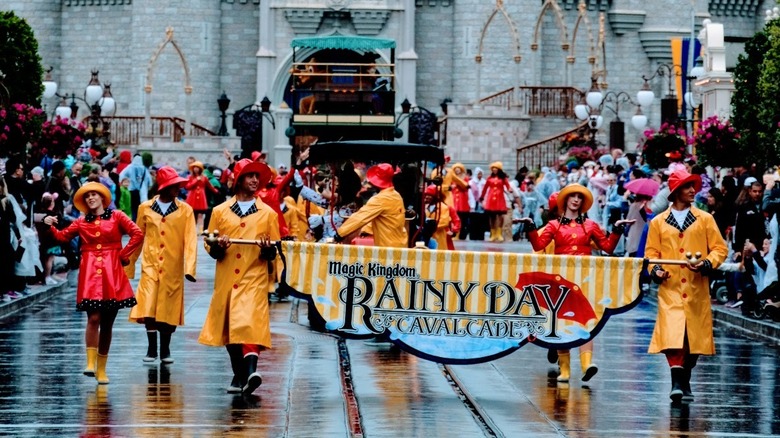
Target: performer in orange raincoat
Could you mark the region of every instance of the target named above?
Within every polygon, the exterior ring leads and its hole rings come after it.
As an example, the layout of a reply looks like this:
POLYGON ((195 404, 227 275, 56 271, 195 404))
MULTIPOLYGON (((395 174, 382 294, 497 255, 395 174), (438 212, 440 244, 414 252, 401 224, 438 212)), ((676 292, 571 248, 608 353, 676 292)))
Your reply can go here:
POLYGON ((372 224, 374 245, 379 246, 404 248, 408 246, 408 236, 405 223, 405 210, 402 196, 394 189, 393 182, 394 170, 392 165, 383 162, 368 169, 366 178, 369 183, 380 190, 377 194, 370 198, 366 204, 348 218, 338 229, 334 241, 339 242, 367 225, 372 224))
POLYGON ((665 353, 671 372, 672 386, 670 397, 673 402, 692 401, 694 397, 690 385, 691 371, 696 365, 699 355, 715 355, 715 350, 712 327, 712 319, 708 272, 717 267, 727 258, 728 250, 712 215, 693 206, 695 196, 701 188, 701 178, 679 169, 669 177, 669 193, 670 208, 655 217, 650 223, 644 257, 683 260, 683 254, 699 252, 707 257, 685 266, 669 265, 653 266, 651 278, 660 285, 658 291, 658 315, 648 353, 665 353))
POLYGON ((432 231, 431 239, 436 241, 436 249, 441 250, 455 250, 452 237, 459 232, 461 224, 457 215, 442 200, 443 196, 438 187, 434 185, 428 185, 424 191, 426 208, 425 212, 426 220, 426 228, 430 220, 432 231))
POLYGON ((208 313, 199 338, 200 343, 211 346, 225 346, 229 354, 234 375, 227 392, 250 394, 262 384, 262 376, 257 370, 259 351, 271 347, 270 319, 267 293, 271 279, 267 264, 276 258, 276 249, 268 241, 278 241, 280 237, 278 216, 272 209, 254 195, 271 180, 272 174, 267 165, 242 158, 234 167, 235 179, 235 196, 214 208, 209 226, 220 233, 219 242, 213 245, 205 244, 210 255, 217 260, 214 290, 208 313), (229 238, 257 240, 257 245, 232 245, 229 238))
MULTIPOLYGON (((591 192, 584 186, 577 184, 570 184, 563 188, 559 193, 556 200, 560 217, 549 221, 541 230, 534 230, 534 221, 530 218, 521 219, 531 230, 528 234, 529 239, 535 251, 542 251, 552 242, 555 246, 554 251, 555 255, 591 255, 591 242, 604 252, 611 254, 617 245, 625 225, 630 225, 633 221, 620 220, 615 223, 615 231, 611 234, 605 233, 595 221, 587 218, 586 213, 592 205, 593 201, 591 192)), ((583 375, 582 380, 587 382, 598 372, 598 368, 592 361, 592 341, 580 346, 580 359, 583 375)), ((570 375, 570 350, 558 350, 560 373, 557 380, 561 382, 568 382, 570 375)))
POLYGON ((90 182, 83 185, 73 196, 74 206, 84 214, 65 229, 61 231, 52 226, 58 220, 52 215, 43 220, 50 228, 55 239, 61 242, 68 242, 78 235, 81 242, 81 258, 77 294, 77 310, 86 311, 88 318, 85 336, 87 356, 87 365, 83 373, 88 376, 94 376, 99 384, 109 384, 109 379, 106 373, 106 367, 112 336, 112 328, 119 309, 136 305, 136 301, 131 286, 122 266, 129 264, 130 256, 143 242, 143 233, 130 218, 123 213, 108 208, 111 202, 111 194, 106 186, 97 182, 90 182), (130 239, 126 246, 122 247, 122 235, 129 235, 130 239))
MULTIPOLYGON (((138 211, 137 223, 145 236, 142 252, 141 275, 136 293, 138 305, 133 308, 129 320, 144 324, 147 332, 148 347, 144 362, 154 362, 158 356, 157 334, 159 330, 159 356, 162 363, 170 364, 174 362, 170 352, 170 339, 176 327, 184 324, 184 279, 195 282, 197 251, 197 236, 193 210, 188 204, 177 199, 180 188, 187 180, 179 176, 173 167, 163 166, 157 172, 158 196, 141 204, 138 211)), ((141 254, 140 250, 134 253, 130 264, 125 270, 132 279, 135 274, 135 262, 141 254)))

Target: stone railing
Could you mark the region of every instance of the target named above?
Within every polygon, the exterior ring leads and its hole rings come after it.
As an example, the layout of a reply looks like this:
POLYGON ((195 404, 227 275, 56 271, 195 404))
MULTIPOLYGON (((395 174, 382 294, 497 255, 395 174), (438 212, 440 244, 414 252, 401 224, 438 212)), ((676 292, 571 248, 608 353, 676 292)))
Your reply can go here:
MULTIPOLYGON (((173 142, 179 142, 185 135, 190 136, 212 136, 216 135, 214 132, 198 124, 190 124, 189 132, 185 133, 186 120, 176 117, 151 117, 151 123, 150 130, 147 131, 145 125, 145 117, 141 116, 118 116, 110 119, 110 126, 111 140, 121 146, 138 145, 141 136, 147 135, 170 138, 173 142)), ((89 125, 90 117, 84 118, 84 123, 89 125)))
POLYGON ((530 144, 528 144, 518 147, 516 153, 516 168, 519 169, 524 165, 529 169, 539 169, 542 167, 557 167, 561 153, 561 145, 566 136, 579 131, 585 127, 587 123, 583 123, 569 130, 530 144))

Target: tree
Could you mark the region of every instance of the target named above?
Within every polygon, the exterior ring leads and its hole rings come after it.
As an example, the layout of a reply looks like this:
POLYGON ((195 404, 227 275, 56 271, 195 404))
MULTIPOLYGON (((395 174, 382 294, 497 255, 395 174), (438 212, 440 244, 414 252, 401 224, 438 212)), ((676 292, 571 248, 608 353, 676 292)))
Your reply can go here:
POLYGON ((731 155, 742 164, 748 165, 755 163, 760 170, 776 163, 778 155, 778 120, 775 114, 780 114, 780 87, 776 84, 780 66, 780 43, 777 39, 780 31, 780 20, 773 20, 767 24, 763 30, 755 34, 745 45, 745 53, 739 56, 737 65, 734 72, 735 91, 731 99, 732 109, 731 123, 740 134, 735 153, 731 155))
POLYGON ((40 100, 43 90, 42 80, 43 70, 38 52, 38 43, 32 30, 25 20, 17 16, 11 11, 0 12, 0 67, 0 106, 6 106, 16 103, 25 104, 40 107, 40 100))

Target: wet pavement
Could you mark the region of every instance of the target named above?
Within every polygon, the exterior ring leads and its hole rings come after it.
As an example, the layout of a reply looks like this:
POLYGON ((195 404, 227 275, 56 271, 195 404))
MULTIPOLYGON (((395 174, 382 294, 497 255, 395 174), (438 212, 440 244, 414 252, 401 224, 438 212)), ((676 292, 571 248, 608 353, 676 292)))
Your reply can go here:
MULTIPOLYGON (((751 437, 780 435, 780 385, 778 371, 780 348, 738 336, 736 332, 716 329, 717 356, 702 358, 691 379, 696 402, 678 406, 669 405, 670 374, 664 357, 646 354, 655 316, 653 302, 645 302, 632 311, 612 318, 595 342, 594 359, 601 369, 588 388, 581 383, 578 354, 572 354, 572 383, 556 383, 553 365, 546 362, 546 351, 531 345, 492 363, 464 366, 445 366, 419 359, 382 343, 340 339, 308 330, 305 302, 292 301, 272 304, 273 350, 261 354, 262 386, 249 398, 224 393, 232 375, 225 349, 201 346, 196 341, 210 301, 214 263, 200 251, 198 284, 187 283, 185 326, 178 329, 172 340, 173 365, 143 365, 146 343, 144 327, 126 321, 128 310, 119 313, 108 363, 109 385, 100 386, 80 373, 84 365, 84 315, 75 311, 74 289, 20 311, 0 322, 0 436, 106 436, 125 437, 166 436, 197 437, 226 436, 281 437, 410 437, 469 436, 544 437, 718 436, 751 437)), ((528 244, 457 243, 461 249, 528 251, 528 244)))

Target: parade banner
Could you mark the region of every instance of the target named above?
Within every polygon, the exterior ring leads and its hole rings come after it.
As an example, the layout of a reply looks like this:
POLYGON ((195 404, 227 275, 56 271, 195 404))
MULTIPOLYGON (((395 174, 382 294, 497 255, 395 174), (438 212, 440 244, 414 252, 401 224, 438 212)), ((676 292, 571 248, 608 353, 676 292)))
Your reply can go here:
POLYGON ((329 331, 348 337, 371 337, 384 335, 401 348, 415 355, 441 363, 462 364, 486 362, 508 354, 530 342, 543 347, 565 349, 581 345, 594 338, 612 314, 625 312, 639 303, 641 295, 638 281, 644 260, 636 258, 544 255, 386 248, 379 247, 282 242, 282 253, 286 265, 284 281, 294 290, 293 295, 312 301, 329 331))

